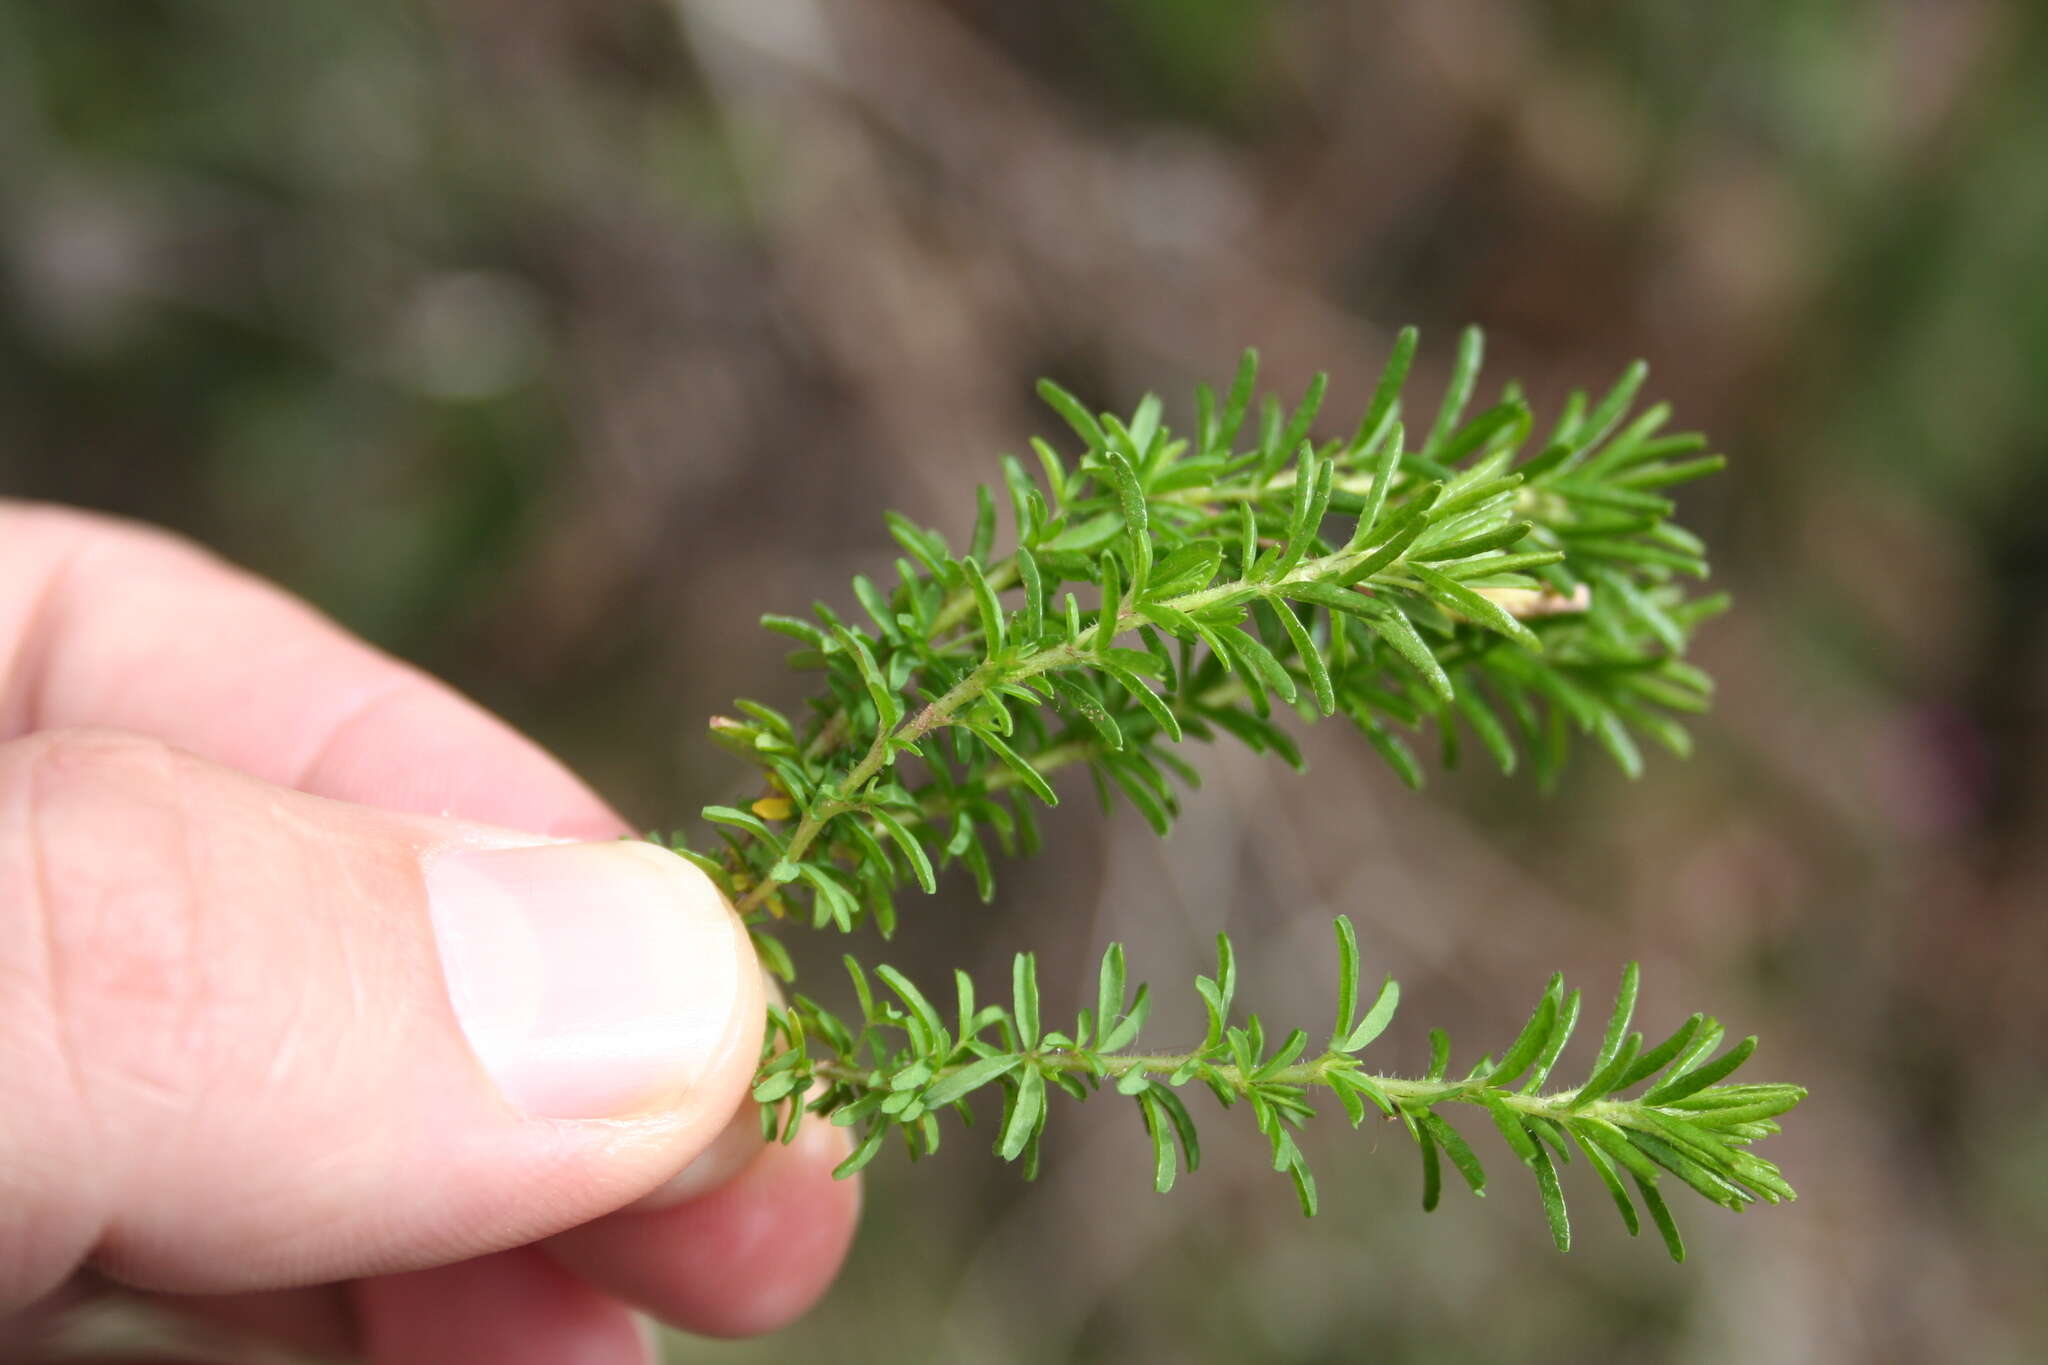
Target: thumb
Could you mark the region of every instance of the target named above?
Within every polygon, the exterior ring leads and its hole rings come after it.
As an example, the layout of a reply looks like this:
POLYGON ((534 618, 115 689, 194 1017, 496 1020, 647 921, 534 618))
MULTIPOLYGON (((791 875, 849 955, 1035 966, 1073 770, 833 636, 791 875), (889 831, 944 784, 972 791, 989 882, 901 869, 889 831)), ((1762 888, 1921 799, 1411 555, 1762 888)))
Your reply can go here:
POLYGON ((685 861, 647 843, 564 844, 484 826, 392 814, 276 788, 152 741, 114 732, 58 730, 0 745, 0 1161, 0 1312, 42 1295, 83 1262, 136 1286, 201 1293, 272 1287, 444 1263, 534 1240, 616 1209, 657 1187, 711 1142, 743 1099, 761 1042, 763 987, 745 931, 705 877, 685 861))

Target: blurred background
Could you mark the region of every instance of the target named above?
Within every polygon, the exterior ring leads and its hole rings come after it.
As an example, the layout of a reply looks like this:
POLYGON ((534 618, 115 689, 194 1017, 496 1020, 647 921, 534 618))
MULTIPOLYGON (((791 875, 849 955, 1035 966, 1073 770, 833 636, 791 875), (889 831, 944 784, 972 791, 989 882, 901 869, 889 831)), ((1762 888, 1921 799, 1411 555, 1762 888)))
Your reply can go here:
MULTIPOLYGON (((950 879, 882 957, 928 973, 967 963, 989 983, 1027 946, 1062 1008, 1111 937, 1168 993, 1162 1037, 1196 1016, 1178 994, 1224 926, 1247 953, 1245 999, 1325 1014, 1328 916, 1346 910, 1409 999, 1381 1055, 1419 1071, 1431 1022, 1478 1050, 1508 1037, 1554 967, 1597 992, 1640 956, 1651 1025, 1706 1007, 1765 1045, 1752 1071, 1814 1090, 1775 1151, 1804 1198, 1738 1221, 1690 1200, 1688 1266, 1626 1237, 1578 1168, 1579 1250, 1556 1256, 1527 1190, 1420 1213, 1414 1156, 1397 1131, 1312 1130, 1325 1213, 1307 1224, 1234 1115, 1207 1123, 1205 1169, 1160 1199, 1128 1105, 1062 1111, 1035 1186, 960 1138, 924 1169, 879 1160, 851 1269, 806 1323, 763 1344, 672 1343, 674 1361, 2034 1361, 2048 1358, 2048 631, 2048 7, 2022 0, 1734 0, 1714 5, 1003 0, 0 1, 0 491, 100 507, 176 526, 313 599, 372 640, 451 679, 555 748, 643 825, 674 829, 741 778, 700 727, 737 694, 793 705, 803 692, 755 616, 846 597, 850 574, 887 568, 886 506, 961 536, 997 454, 1052 426, 1030 397, 1042 373, 1113 409, 1156 387, 1174 411, 1253 343, 1285 389, 1329 368, 1334 423, 1359 407, 1398 325, 1424 328, 1416 391, 1430 404, 1461 324, 1486 326, 1492 383, 1519 376, 1544 411, 1646 356, 1653 388, 1734 462, 1680 499, 1739 604, 1698 647, 1724 689, 1692 762, 1659 761, 1634 785, 1588 754, 1550 798, 1474 769, 1411 796, 1340 726, 1318 732, 1310 775, 1218 751, 1171 842, 1077 798, 1048 821, 1054 854, 1011 871, 993 908, 950 879)), ((837 943, 801 944, 827 996, 837 943)))

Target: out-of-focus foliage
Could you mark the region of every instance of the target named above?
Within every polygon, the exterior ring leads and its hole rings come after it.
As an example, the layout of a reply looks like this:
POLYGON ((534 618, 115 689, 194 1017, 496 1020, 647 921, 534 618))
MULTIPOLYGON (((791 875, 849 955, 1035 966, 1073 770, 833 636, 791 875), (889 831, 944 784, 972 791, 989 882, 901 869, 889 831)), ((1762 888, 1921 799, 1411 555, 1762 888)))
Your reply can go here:
MULTIPOLYGON (((1348 1158, 1345 1132, 1303 1145, 1324 1175, 1323 1216, 1305 1227, 1244 1152, 1217 1151, 1169 1200, 1129 1192, 1147 1138, 1120 1110, 1076 1112, 1034 1188, 951 1146, 913 1173, 878 1164, 848 1288, 787 1337, 750 1348, 677 1343, 676 1359, 1190 1360, 2031 1360, 2048 1353, 2048 1092, 2042 1087, 2048 953, 2048 540, 2038 530, 2048 378, 2048 11, 2025 0, 1635 6, 1459 0, 1405 6, 969 0, 195 3, 0 0, 0 486, 165 520, 276 576, 535 730, 649 826, 733 793, 742 769, 704 761, 695 734, 735 693, 796 701, 753 617, 884 571, 897 552, 856 509, 893 505, 963 541, 988 453, 1021 446, 1038 373, 1113 405, 1222 371, 1252 341, 1283 388, 1330 367, 1332 411, 1362 409, 1394 323, 1487 326, 1493 366, 1541 405, 1643 354, 1679 413, 1739 458, 1687 506, 1738 606, 1702 633, 1697 656, 1723 683, 1694 759, 1628 784, 1584 764, 1535 812, 1496 782, 1441 781, 1415 799, 1371 762, 1317 747, 1305 778, 1224 762, 1168 843, 1072 803, 1046 818, 1053 857, 1016 867, 1002 907, 930 906, 911 973, 1039 948, 1046 983, 1081 981, 1112 938, 1157 975, 1203 970, 1188 945, 1231 931, 1247 997, 1283 995, 1339 910, 1408 989, 1407 1015, 1511 1035, 1505 1001, 1554 968, 1597 981, 1639 956, 1666 1000, 1711 1000, 1815 1092, 1776 1155, 1801 1175, 1801 1202, 1758 1220, 1696 1220, 1682 1272, 1599 1239, 1555 1258, 1532 1203, 1414 1218, 1405 1163, 1348 1158)), ((1198 1038, 1201 1018, 1162 1001, 1151 1028, 1198 1038)), ((1398 1022, 1378 1047, 1426 1051, 1398 1022)))

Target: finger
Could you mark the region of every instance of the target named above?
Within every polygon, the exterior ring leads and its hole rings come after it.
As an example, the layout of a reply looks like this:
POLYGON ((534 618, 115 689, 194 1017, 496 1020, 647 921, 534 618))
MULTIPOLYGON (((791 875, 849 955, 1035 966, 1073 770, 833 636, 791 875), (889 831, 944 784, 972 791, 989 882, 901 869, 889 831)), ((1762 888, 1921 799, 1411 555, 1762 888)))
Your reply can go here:
POLYGON ((623 1212, 553 1237, 546 1245, 550 1253, 581 1276, 677 1326, 700 1334, 735 1337, 775 1330, 802 1315, 823 1294, 846 1256, 858 1218, 858 1182, 834 1180, 831 1170, 848 1152, 844 1131, 808 1118, 792 1144, 767 1146, 740 1175, 711 1192, 671 1208, 623 1212))
POLYGON ((185 1292, 239 1292, 427 1266, 531 1241, 625 1205, 661 1183, 711 1142, 746 1094, 764 1017, 759 970, 743 929, 705 878, 681 859, 644 843, 573 844, 330 802, 271 786, 133 735, 49 731, 0 746, 0 1069, 10 1088, 0 1131, 0 1307, 34 1300, 86 1259, 128 1285, 185 1292))
MULTIPOLYGON (((81 1271, 56 1295, 37 1304, 30 1312, 7 1321, 6 1327, 38 1316, 62 1322, 99 1310, 125 1318, 139 1310, 139 1330, 162 1351, 174 1342, 183 1350, 243 1360, 252 1344, 289 1347, 299 1357, 328 1361, 353 1360, 359 1357, 353 1305, 346 1286, 333 1284, 227 1295, 184 1295, 137 1292, 113 1283, 93 1271, 81 1271)), ((25 1331, 19 1339, 0 1329, 0 1362, 42 1360, 46 1353, 28 1349, 32 1336, 25 1331)), ((53 1356, 70 1363, 75 1357, 67 1350, 53 1356)), ((64 1335, 60 1327, 48 1334, 52 1341, 64 1335)))
POLYGON ((654 1358, 646 1333, 627 1308, 597 1292, 530 1247, 447 1266, 372 1279, 356 1287, 356 1298, 368 1365, 443 1365, 458 1361, 490 1362, 494 1365, 647 1365, 654 1358))
POLYGON ((155 1310, 229 1332, 237 1339, 287 1346, 299 1352, 323 1358, 348 1358, 355 1354, 359 1341, 349 1290, 343 1285, 325 1284, 285 1289, 221 1295, 176 1295, 142 1294, 134 1296, 155 1310))
MULTIPOLYGON (((551 1239, 547 1246, 601 1287, 680 1327, 712 1335, 739 1336, 779 1328, 806 1311, 827 1288, 851 1243, 860 1204, 858 1176, 834 1183, 830 1173, 853 1150, 849 1132, 808 1117, 793 1148, 775 1147, 764 1137, 757 1108, 746 1104, 714 1142, 677 1175, 625 1209, 551 1239), (796 1229, 787 1253, 764 1257, 759 1265, 735 1262, 731 1228, 787 1225, 796 1229), (668 1220, 648 1215, 697 1203, 719 1190, 729 1190, 726 1200, 668 1220), (699 1284, 706 1260, 716 1268, 708 1284, 699 1284), (751 1179, 734 1181, 758 1166, 751 1179)), ((774 981, 764 977, 765 990, 779 998, 774 981)))
POLYGON ((354 639, 305 604, 176 537, 139 525, 58 508, 0 501, 0 741, 40 729, 92 726, 135 730, 274 783, 339 799, 421 814, 441 814, 567 837, 606 838, 628 831, 604 803, 541 749, 439 682, 354 639))

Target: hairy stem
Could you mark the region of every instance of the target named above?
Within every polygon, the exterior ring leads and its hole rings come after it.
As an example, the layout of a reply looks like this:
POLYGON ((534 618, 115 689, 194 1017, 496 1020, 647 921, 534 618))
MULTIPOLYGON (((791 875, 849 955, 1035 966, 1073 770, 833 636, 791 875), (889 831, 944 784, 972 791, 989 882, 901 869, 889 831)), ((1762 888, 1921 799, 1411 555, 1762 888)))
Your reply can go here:
MULTIPOLYGON (((1331 1050, 1310 1061, 1302 1061, 1258 1077, 1256 1087, 1333 1088, 1332 1073, 1341 1072, 1383 1093, 1399 1107, 1416 1114, 1444 1103, 1463 1103, 1482 1106, 1494 1101, 1521 1115, 1544 1118, 1593 1118, 1632 1128, 1649 1127, 1639 1116, 1647 1106, 1635 1100, 1602 1099, 1574 1108, 1578 1087, 1542 1094, 1525 1094, 1490 1084, 1481 1076, 1457 1081, 1412 1079, 1365 1072, 1350 1053, 1331 1050)), ((1166 1078, 1200 1061, 1204 1078, 1213 1078, 1241 1096, 1251 1095, 1254 1085, 1236 1063, 1214 1059, 1210 1053, 1141 1053, 1091 1054, 1064 1048, 1048 1048, 1024 1052, 1025 1065, 1050 1075, 1063 1073, 1115 1082, 1134 1072, 1166 1078)), ((836 1084, 865 1089, 874 1083, 876 1071, 845 1061, 815 1061, 811 1074, 836 1084)), ((962 1070, 971 1062, 933 1070, 934 1080, 962 1070)))

